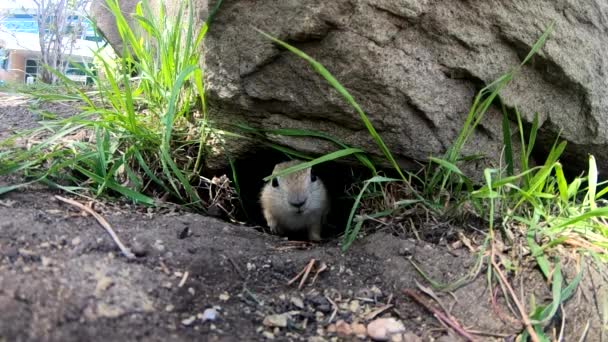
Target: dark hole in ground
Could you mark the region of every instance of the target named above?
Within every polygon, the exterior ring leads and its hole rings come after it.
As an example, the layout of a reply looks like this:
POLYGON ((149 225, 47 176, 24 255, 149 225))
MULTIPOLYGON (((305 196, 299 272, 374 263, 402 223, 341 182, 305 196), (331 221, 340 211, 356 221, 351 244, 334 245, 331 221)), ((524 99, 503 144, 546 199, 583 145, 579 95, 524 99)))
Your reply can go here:
MULTIPOLYGON (((354 201, 354 197, 346 192, 352 185, 370 177, 369 171, 362 167, 355 167, 336 162, 327 162, 313 167, 313 172, 322 180, 329 192, 331 200, 331 210, 328 216, 328 224, 323 227, 322 238, 328 238, 335 237, 343 232, 347 220, 354 201)), ((264 150, 246 158, 241 159, 235 162, 235 168, 240 188, 243 207, 237 218, 250 224, 267 227, 266 222, 262 214, 261 207, 259 200, 260 193, 265 183, 262 179, 271 174, 275 164, 290 160, 286 155, 275 150, 264 150)), ((307 236, 293 235, 288 237, 292 239, 305 240, 307 236)))

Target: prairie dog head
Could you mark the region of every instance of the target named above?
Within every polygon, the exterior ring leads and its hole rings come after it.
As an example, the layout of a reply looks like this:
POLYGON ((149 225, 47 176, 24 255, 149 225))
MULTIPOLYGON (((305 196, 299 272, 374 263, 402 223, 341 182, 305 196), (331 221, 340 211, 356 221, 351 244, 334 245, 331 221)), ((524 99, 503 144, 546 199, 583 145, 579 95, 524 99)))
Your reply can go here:
MULTIPOLYGON (((262 196, 263 201, 272 206, 273 211, 279 211, 283 213, 290 213, 304 215, 312 211, 316 211, 326 206, 326 190, 321 180, 312 172, 311 168, 307 168, 287 175, 274 178, 265 186, 262 196)), ((278 164, 274 167, 273 174, 287 168, 301 163, 303 161, 294 160, 278 164)))

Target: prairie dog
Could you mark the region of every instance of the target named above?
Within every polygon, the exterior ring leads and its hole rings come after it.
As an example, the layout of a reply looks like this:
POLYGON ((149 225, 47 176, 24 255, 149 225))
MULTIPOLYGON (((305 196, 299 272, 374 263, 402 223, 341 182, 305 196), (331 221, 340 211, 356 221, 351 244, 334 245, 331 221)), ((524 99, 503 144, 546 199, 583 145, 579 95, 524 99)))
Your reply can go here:
MULTIPOLYGON (((330 207, 330 203, 326 188, 320 179, 312 171, 310 167, 284 176, 274 178, 265 185, 261 193, 261 203, 265 219, 272 233, 282 235, 288 232, 307 231, 310 240, 319 241, 322 226, 325 222, 330 207)), ((298 164, 303 161, 293 160, 275 165, 273 173, 298 164)))

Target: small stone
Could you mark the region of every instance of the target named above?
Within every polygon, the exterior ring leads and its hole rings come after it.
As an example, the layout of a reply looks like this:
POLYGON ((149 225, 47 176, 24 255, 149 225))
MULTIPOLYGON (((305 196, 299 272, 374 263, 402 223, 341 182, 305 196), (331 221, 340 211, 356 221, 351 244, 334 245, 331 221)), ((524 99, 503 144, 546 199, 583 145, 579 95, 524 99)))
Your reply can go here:
POLYGON ((18 251, 21 256, 25 258, 36 258, 38 255, 33 251, 23 248, 19 248, 18 251))
POLYGON ((307 341, 308 342, 326 342, 327 340, 320 336, 312 336, 314 337, 310 337, 307 341))
POLYGON ((392 335, 399 335, 406 331, 403 323, 393 318, 379 318, 369 323, 367 327, 367 333, 369 337, 376 341, 389 341, 392 335))
POLYGON ((109 277, 105 276, 103 276, 98 279, 94 293, 95 297, 101 297, 102 294, 113 284, 113 280, 109 277))
POLYGON ((170 304, 165 307, 165 311, 170 312, 174 310, 174 305, 170 304))
POLYGON ((251 271, 256 269, 256 268, 255 264, 248 262, 246 265, 248 271, 251 271))
POLYGON ((80 237, 76 237, 71 240, 71 244, 74 246, 76 246, 81 243, 81 241, 80 237))
POLYGON ((332 308, 330 304, 321 304, 323 305, 319 305, 317 308, 320 312, 327 313, 331 312, 332 310, 332 308))
POLYGON ((322 312, 318 311, 315 312, 315 317, 317 321, 321 321, 323 320, 325 316, 322 312))
POLYGON ((283 328, 287 326, 287 322, 288 318, 287 315, 283 314, 276 314, 274 315, 269 315, 265 317, 263 321, 263 325, 270 327, 279 327, 283 328))
POLYGON ((418 336, 415 334, 411 332, 410 332, 403 334, 403 342, 422 342, 422 339, 418 336))
POLYGON ((294 296, 295 297, 291 297, 290 300, 291 303, 298 308, 303 309, 304 307, 304 303, 302 299, 294 296))
POLYGON ((359 308, 360 308, 360 304, 358 300, 354 300, 350 302, 349 309, 352 313, 354 313, 358 312, 359 308))
POLYGON ((156 240, 153 245, 153 248, 160 252, 164 252, 165 248, 165 247, 162 240, 156 240))
POLYGON ((336 322, 336 333, 341 337, 346 337, 352 334, 352 329, 350 325, 343 320, 340 320, 336 322))
POLYGON ((222 301, 228 301, 230 298, 230 294, 229 296, 228 292, 223 292, 223 293, 219 295, 219 299, 222 301))
POLYGON ((196 320, 196 316, 191 316, 181 321, 182 325, 186 326, 190 326, 196 320))
POLYGON ((42 256, 41 258, 41 262, 44 268, 45 267, 50 267, 48 266, 52 265, 53 261, 52 259, 48 257, 42 256))
POLYGON ((188 293, 193 296, 195 295, 195 291, 194 288, 190 287, 188 289, 188 293))
POLYGON ((202 315, 202 320, 203 322, 208 321, 214 321, 217 319, 218 313, 214 308, 209 308, 205 310, 204 311, 202 315))
POLYGON ((268 331, 263 331, 265 332, 262 332, 263 337, 267 338, 265 339, 273 340, 275 338, 274 334, 268 331))
POLYGON ((378 287, 374 285, 370 290, 372 294, 376 296, 377 297, 382 297, 382 292, 378 287))
POLYGON ((402 334, 393 334, 395 335, 391 335, 390 340, 392 342, 403 342, 403 338, 402 334))
POLYGON ((353 322, 351 325, 352 330, 355 335, 359 338, 361 339, 365 339, 367 335, 367 330, 364 324, 353 322))

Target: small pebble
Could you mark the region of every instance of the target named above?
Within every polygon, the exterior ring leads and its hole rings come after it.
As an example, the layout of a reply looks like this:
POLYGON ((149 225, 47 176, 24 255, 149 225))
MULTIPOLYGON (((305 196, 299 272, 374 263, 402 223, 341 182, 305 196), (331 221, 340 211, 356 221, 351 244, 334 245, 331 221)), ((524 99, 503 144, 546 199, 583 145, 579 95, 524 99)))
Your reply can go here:
POLYGON ((53 262, 51 258, 43 256, 42 255, 41 260, 43 267, 47 267, 51 265, 52 265, 53 262))
POLYGON ((80 237, 76 237, 72 239, 71 242, 72 245, 75 246, 81 243, 81 241, 80 237))
POLYGON ((283 328, 287 326, 287 315, 285 314, 276 314, 274 315, 269 315, 265 317, 263 321, 263 325, 270 327, 279 327, 283 328))
POLYGON ((262 334, 266 339, 273 340, 275 338, 274 334, 268 331, 264 331, 262 334))
POLYGON ((406 342, 422 342, 422 339, 415 334, 411 332, 409 332, 403 335, 403 341, 406 342))
POLYGON ((156 240, 153 245, 153 248, 160 252, 163 252, 165 250, 165 246, 163 245, 163 241, 161 240, 156 240))
POLYGON ((351 325, 352 330, 355 335, 359 338, 363 339, 367 336, 367 332, 366 328, 364 324, 358 323, 353 322, 351 325))
POLYGON ((191 316, 181 321, 182 325, 186 326, 190 326, 196 319, 196 316, 191 316))
POLYGON ((214 321, 216 320, 218 315, 217 311, 213 308, 209 308, 205 310, 202 315, 202 320, 203 322, 208 321, 214 321))
POLYGON ((391 335, 390 340, 392 342, 403 342, 403 338, 402 334, 393 334, 395 335, 391 335))
POLYGON ((294 296, 295 297, 291 297, 290 300, 291 303, 298 308, 302 309, 304 308, 304 304, 302 299, 294 296))
POLYGON ((402 322, 399 321, 394 318, 379 318, 369 323, 367 327, 367 333, 369 337, 376 341, 389 341, 392 335, 399 335, 404 332, 405 332, 405 328, 402 322))
POLYGON ((340 320, 336 322, 336 333, 341 337, 346 337, 352 334, 352 330, 351 325, 347 323, 343 320, 340 320))
POLYGON ((223 292, 223 293, 219 295, 219 299, 222 301, 228 301, 230 298, 230 294, 229 296, 228 292, 223 292))

